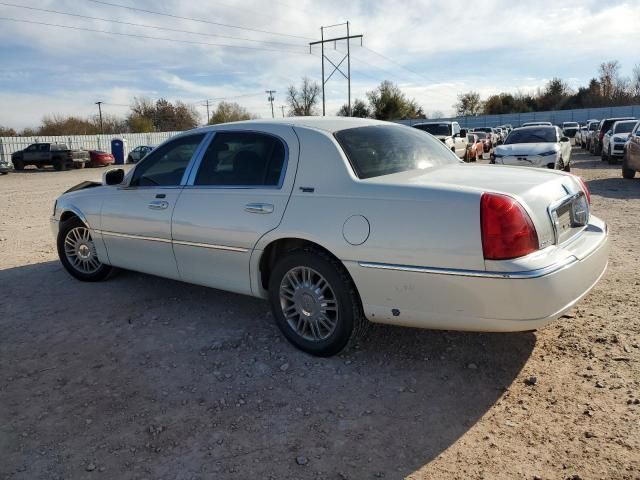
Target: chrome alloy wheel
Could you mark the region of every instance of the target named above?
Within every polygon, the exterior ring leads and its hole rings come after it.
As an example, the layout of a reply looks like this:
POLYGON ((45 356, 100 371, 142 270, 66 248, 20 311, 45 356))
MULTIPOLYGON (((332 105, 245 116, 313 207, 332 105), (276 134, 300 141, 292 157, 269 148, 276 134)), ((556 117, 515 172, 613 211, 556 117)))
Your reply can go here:
POLYGON ((323 276, 316 271, 308 267, 295 267, 286 273, 281 282, 279 292, 281 308, 288 325, 300 336, 306 340, 313 341, 319 341, 327 339, 335 330, 338 322, 338 308, 336 296, 330 285, 323 276))
POLYGON ((72 228, 67 234, 64 241, 65 255, 71 266, 79 272, 86 274, 91 274, 96 272, 102 265, 97 256, 94 244, 91 237, 89 229, 83 226, 72 228))

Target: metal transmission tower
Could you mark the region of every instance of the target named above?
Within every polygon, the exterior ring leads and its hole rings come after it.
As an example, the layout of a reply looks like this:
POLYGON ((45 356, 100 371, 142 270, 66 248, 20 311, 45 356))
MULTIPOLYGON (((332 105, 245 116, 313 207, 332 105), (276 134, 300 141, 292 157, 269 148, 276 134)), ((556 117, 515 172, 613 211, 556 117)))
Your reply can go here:
POLYGON ((277 92, 274 90, 268 90, 264 92, 267 93, 269 95, 267 100, 271 103, 272 118, 275 118, 274 111, 274 107, 273 103, 275 99, 274 94, 277 92))
POLYGON ((336 71, 343 75, 347 79, 348 87, 348 115, 351 116, 351 80, 350 53, 350 39, 360 38, 361 47, 363 35, 350 35, 350 21, 344 23, 321 27, 321 40, 309 43, 309 49, 310 53, 313 45, 321 44, 322 76, 322 92, 323 116, 326 115, 325 88, 326 84, 336 71), (333 43, 335 50, 337 42, 346 40, 346 44, 347 50, 346 54, 337 65, 326 56, 324 47, 325 43, 333 43), (346 26, 346 36, 324 39, 324 29, 333 28, 340 26, 346 26), (334 67, 330 74, 325 78, 325 60, 334 67), (346 75, 340 67, 347 59, 347 72, 346 75))

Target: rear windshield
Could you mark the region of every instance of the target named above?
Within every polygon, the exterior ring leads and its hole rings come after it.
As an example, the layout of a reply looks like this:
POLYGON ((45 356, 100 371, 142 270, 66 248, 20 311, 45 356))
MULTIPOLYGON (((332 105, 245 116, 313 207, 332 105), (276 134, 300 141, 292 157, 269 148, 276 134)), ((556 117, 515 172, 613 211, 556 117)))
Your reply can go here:
POLYGON ((433 135, 447 135, 447 136, 451 134, 451 125, 446 123, 442 124, 423 124, 415 125, 414 128, 427 132, 433 135))
POLYGON ((623 133, 630 133, 633 129, 636 123, 636 121, 631 121, 633 122, 620 122, 615 124, 613 132, 614 134, 623 133))
POLYGON ((342 130, 335 133, 335 137, 345 153, 358 177, 364 179, 417 169, 425 169, 437 166, 460 163, 459 159, 441 142, 412 128, 386 126, 373 126, 359 127, 342 130))
POLYGON ((579 126, 579 124, 574 122, 565 122, 564 124, 563 122, 563 127, 566 128, 578 128, 579 126))
POLYGON ((528 128, 520 130, 515 130, 511 132, 504 143, 509 144, 536 143, 548 143, 557 141, 555 128, 551 127, 543 127, 539 128, 528 128))
POLYGON ((478 128, 475 128, 474 131, 476 132, 480 131, 483 132, 488 133, 492 132, 492 128, 488 127, 482 127, 478 128))
POLYGON ((472 132, 479 137, 481 139, 487 138, 486 137, 486 132, 476 131, 472 132))

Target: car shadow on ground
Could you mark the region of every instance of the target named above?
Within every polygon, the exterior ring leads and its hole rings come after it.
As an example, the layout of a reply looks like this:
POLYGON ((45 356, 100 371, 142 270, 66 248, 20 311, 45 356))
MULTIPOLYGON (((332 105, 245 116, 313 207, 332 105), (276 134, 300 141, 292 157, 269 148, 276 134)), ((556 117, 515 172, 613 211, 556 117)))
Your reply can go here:
POLYGON ((5 286, 0 302, 0 326, 2 330, 0 384, 0 448, 3 458, 0 473, 14 478, 77 477, 94 467, 111 477, 200 478, 401 478, 429 463, 461 437, 492 408, 520 372, 535 346, 534 333, 496 334, 437 332, 375 325, 360 346, 332 359, 313 358, 290 347, 273 324, 266 301, 124 271, 105 283, 81 283, 71 278, 56 261, 0 270, 0 285, 5 286))
POLYGON ((619 178, 607 178, 590 180, 586 182, 590 192, 593 194, 609 198, 624 199, 628 200, 640 198, 640 178, 630 179, 625 179, 620 176, 619 178))

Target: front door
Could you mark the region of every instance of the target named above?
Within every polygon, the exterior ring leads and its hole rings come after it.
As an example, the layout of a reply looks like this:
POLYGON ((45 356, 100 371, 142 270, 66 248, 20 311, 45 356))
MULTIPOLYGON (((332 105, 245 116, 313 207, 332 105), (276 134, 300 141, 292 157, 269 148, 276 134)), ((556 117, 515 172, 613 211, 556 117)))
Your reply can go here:
POLYGON ((216 133, 203 156, 198 169, 194 168, 174 210, 173 227, 174 250, 181 277, 184 281, 241 293, 251 293, 250 280, 250 259, 254 246, 263 235, 279 225, 292 190, 298 158, 299 143, 292 128, 287 126, 272 126, 270 133, 228 130, 216 133))
POLYGON ((180 137, 164 144, 137 165, 125 185, 113 189, 104 200, 101 212, 101 233, 112 265, 133 270, 165 277, 178 279, 179 276, 172 247, 171 228, 171 218, 182 189, 181 184, 191 160, 195 156, 199 146, 205 138, 205 134, 195 134, 180 137))

